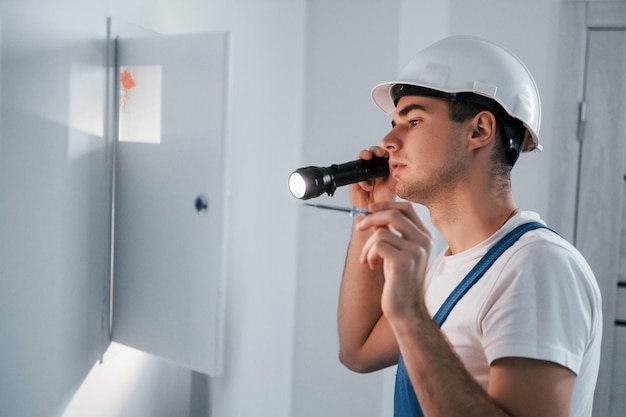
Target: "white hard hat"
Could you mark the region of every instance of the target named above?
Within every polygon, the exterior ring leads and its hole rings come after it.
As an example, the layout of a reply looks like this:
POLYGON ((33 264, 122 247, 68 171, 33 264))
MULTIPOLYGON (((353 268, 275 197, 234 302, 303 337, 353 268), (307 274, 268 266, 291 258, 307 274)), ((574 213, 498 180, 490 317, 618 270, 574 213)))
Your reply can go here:
POLYGON ((539 93, 534 80, 528 69, 513 53, 502 47, 483 39, 470 36, 453 36, 439 41, 416 54, 400 74, 396 81, 383 83, 374 87, 371 93, 374 101, 387 114, 394 113, 397 97, 394 91, 394 86, 411 86, 442 93, 446 98, 463 100, 468 97, 488 98, 482 102, 496 101, 508 115, 521 122, 527 131, 521 144, 521 151, 541 150, 538 135, 540 126, 541 108, 539 93))

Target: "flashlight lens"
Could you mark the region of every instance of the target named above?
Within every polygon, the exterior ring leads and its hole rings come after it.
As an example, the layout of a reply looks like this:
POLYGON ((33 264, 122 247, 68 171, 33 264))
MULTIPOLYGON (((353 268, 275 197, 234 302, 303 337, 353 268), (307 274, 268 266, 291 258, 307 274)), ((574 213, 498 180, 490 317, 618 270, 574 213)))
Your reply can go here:
POLYGON ((302 175, 297 172, 295 172, 290 175, 289 180, 289 187, 291 192, 294 197, 301 199, 305 195, 306 191, 306 183, 302 175))

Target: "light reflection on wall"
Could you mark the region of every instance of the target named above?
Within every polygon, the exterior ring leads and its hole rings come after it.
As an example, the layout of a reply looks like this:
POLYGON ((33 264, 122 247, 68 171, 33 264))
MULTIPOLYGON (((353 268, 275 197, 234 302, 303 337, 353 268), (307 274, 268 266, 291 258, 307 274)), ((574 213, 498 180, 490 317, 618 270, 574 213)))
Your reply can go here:
POLYGON ((61 415, 63 417, 106 417, 126 415, 140 415, 147 410, 151 410, 150 415, 160 416, 171 415, 188 415, 188 410, 180 410, 181 404, 186 404, 178 398, 189 392, 191 381, 191 373, 183 368, 135 349, 113 342, 105 353, 102 364, 97 361, 61 415), (163 409, 163 404, 171 404, 171 410, 163 409), (158 410, 152 409, 160 406, 158 410))
POLYGON ((68 125, 68 161, 76 160, 91 152, 97 147, 103 146, 104 116, 104 91, 101 86, 104 85, 105 75, 105 70, 102 66, 81 62, 73 62, 69 78, 70 86, 68 125))
POLYGON ((132 66, 120 68, 119 140, 127 142, 160 143, 161 139, 161 100, 162 78, 162 67, 158 65, 150 66, 132 66))

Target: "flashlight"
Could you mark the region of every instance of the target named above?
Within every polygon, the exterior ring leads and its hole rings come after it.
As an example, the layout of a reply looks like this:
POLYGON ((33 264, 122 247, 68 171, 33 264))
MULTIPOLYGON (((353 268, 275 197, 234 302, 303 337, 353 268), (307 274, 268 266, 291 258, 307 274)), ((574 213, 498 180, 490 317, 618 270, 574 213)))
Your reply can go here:
POLYGON ((293 172, 289 178, 289 187, 292 194, 295 198, 304 199, 304 200, 320 196, 321 194, 326 193, 330 196, 333 195, 337 187, 379 177, 385 177, 389 175, 389 171, 388 158, 380 157, 373 157, 369 160, 357 160, 340 164, 334 164, 328 167, 319 167, 311 166, 300 168, 293 172))

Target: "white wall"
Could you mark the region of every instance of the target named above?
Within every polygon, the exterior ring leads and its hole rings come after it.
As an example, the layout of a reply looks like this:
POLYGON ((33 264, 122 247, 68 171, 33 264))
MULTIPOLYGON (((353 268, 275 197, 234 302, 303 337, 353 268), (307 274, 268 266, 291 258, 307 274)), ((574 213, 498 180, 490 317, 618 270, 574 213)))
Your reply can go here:
MULTIPOLYGON (((359 150, 377 142, 389 125, 387 117, 376 109, 369 98, 369 90, 379 80, 388 78, 395 73, 397 56, 395 44, 398 34, 396 24, 399 11, 399 1, 392 0, 382 1, 370 0, 360 1, 357 8, 351 0, 313 1, 308 2, 307 25, 306 83, 301 164, 326 166, 355 159, 359 150)), ((346 248, 351 229, 352 218, 344 214, 324 212, 302 207, 300 211, 297 285, 292 416, 367 416, 378 415, 383 394, 381 374, 357 375, 347 370, 339 363, 336 324, 337 299, 346 248)), ((347 204, 345 189, 338 189, 334 197, 321 196, 317 200, 334 204, 347 204)))
MULTIPOLYGON (((0 370, 5 382, 0 387, 0 415, 55 415, 92 366, 100 351, 100 324, 103 286, 107 267, 107 240, 106 155, 102 134, 102 54, 88 25, 88 16, 71 29, 58 26, 64 22, 58 13, 43 7, 40 13, 30 13, 39 4, 2 4, 2 96, 0 158, 0 316, 4 318, 0 322, 0 370)), ((99 30, 105 28, 99 20, 99 30)))
MULTIPOLYGON (((544 113, 541 135, 546 151, 521 157, 514 171, 514 190, 519 206, 546 213, 549 172, 551 121, 556 94, 552 89, 559 0, 502 1, 498 0, 298 0, 65 0, 57 2, 42 0, 1 1, 1 67, 0 181, 0 374, 0 415, 56 416, 67 410, 66 416, 91 415, 257 417, 340 415, 390 416, 393 370, 364 376, 353 374, 338 364, 335 312, 343 260, 350 231, 350 219, 337 214, 312 211, 290 196, 286 186, 288 174, 300 165, 321 165, 352 160, 360 149, 379 142, 390 122, 368 99, 372 85, 392 78, 413 53, 445 35, 466 33, 488 37, 514 50, 534 73, 543 97, 544 113), (102 136, 103 42, 107 15, 167 34, 226 30, 232 33, 232 95, 230 138, 232 205, 228 267, 226 357, 224 376, 210 379, 153 357, 117 345, 114 358, 105 357, 104 365, 94 365, 101 352, 101 301, 107 266, 107 198, 106 167, 110 157, 102 136), (128 367, 135 369, 135 381, 128 384, 128 367)), ((339 190, 332 203, 346 203, 345 190, 339 190)))
POLYGON ((283 0, 250 1, 138 0, 65 0, 53 3, 45 0, 2 1, 2 115, 0 151, 0 315, 0 370, 4 382, 0 386, 0 415, 25 416, 58 416, 70 405, 66 415, 83 416, 109 412, 133 417, 207 414, 210 401, 213 416, 288 416, 291 392, 296 232, 296 206, 286 188, 286 178, 298 155, 301 132, 305 1, 283 0), (141 353, 124 351, 89 373, 100 354, 103 284, 106 280, 108 248, 107 146, 102 137, 102 104, 104 96, 104 44, 107 15, 166 34, 226 30, 232 32, 232 100, 229 148, 232 160, 230 245, 225 374, 212 380, 141 353), (117 367, 119 361, 135 363, 136 383, 128 389, 126 367, 117 367), (84 400, 94 395, 109 408, 98 408, 98 401, 84 400))

